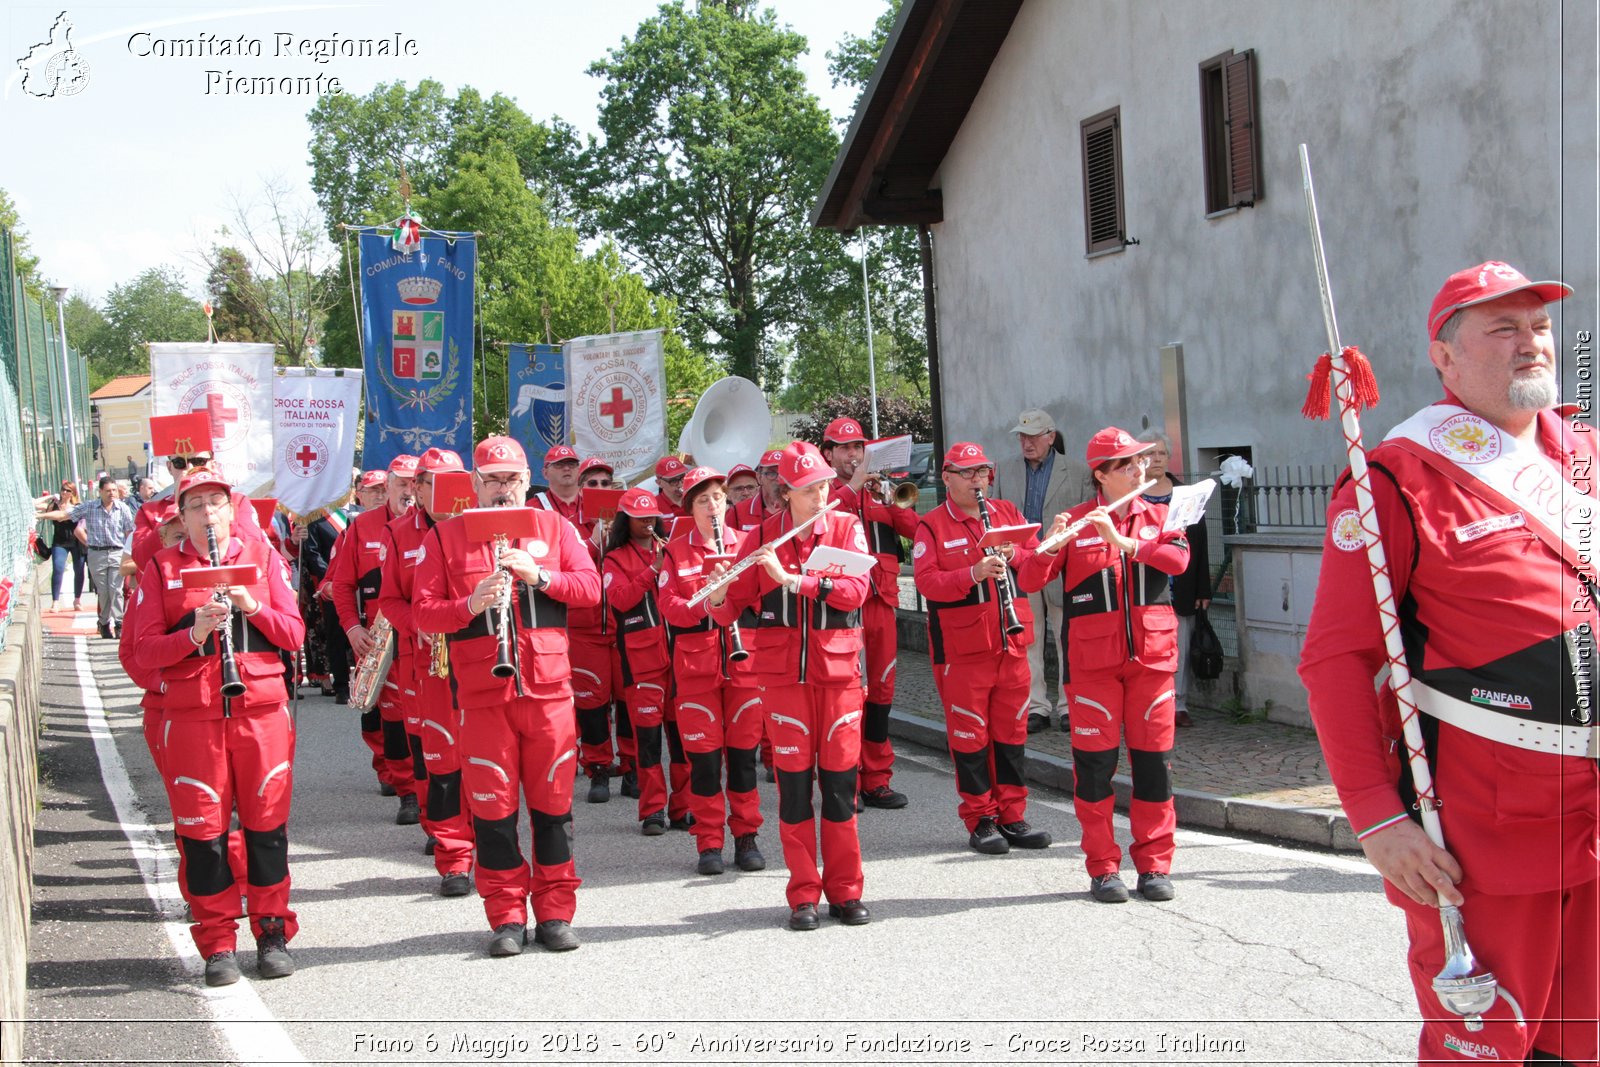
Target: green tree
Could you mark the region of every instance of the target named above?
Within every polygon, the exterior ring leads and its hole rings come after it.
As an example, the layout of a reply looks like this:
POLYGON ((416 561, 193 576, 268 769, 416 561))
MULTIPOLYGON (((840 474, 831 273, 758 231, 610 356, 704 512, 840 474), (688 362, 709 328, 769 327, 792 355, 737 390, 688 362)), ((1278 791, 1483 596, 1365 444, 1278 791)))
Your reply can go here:
POLYGON ((254 342, 270 340, 270 329, 264 317, 256 309, 261 298, 248 259, 236 247, 212 248, 207 258, 212 265, 206 281, 207 296, 213 307, 212 324, 220 341, 254 342))
POLYGON ((0 226, 10 231, 17 275, 23 282, 25 291, 39 299, 46 299, 43 281, 39 273, 39 258, 31 253, 28 235, 22 226, 19 212, 8 193, 0 187, 0 226))
POLYGON ((693 10, 672 0, 589 71, 605 79, 599 123, 606 141, 589 153, 597 220, 643 268, 652 289, 675 298, 691 341, 726 357, 727 371, 775 387, 781 355, 776 339, 797 324, 809 294, 819 289, 838 241, 809 227, 808 212, 839 146, 827 114, 807 88, 797 58, 808 48, 804 37, 778 25, 771 10, 755 16, 744 2, 703 3, 693 10))
POLYGON ((878 17, 871 32, 863 37, 847 34, 841 38, 836 48, 826 54, 832 84, 835 88, 845 83, 863 91, 870 80, 902 6, 902 0, 888 0, 887 7, 878 17))
POLYGON ((131 281, 113 288, 107 295, 104 314, 107 327, 93 349, 83 348, 90 362, 91 374, 102 382, 118 375, 150 373, 148 343, 168 341, 204 341, 207 337, 206 321, 200 302, 187 294, 181 272, 170 265, 147 269, 131 281))

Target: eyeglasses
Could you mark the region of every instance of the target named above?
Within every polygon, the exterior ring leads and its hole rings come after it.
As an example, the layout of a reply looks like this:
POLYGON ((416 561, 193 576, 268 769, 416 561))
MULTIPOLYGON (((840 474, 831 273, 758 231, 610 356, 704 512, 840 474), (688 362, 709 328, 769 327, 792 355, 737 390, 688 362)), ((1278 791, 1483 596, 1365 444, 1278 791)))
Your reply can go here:
POLYGON ((685 475, 680 475, 675 477, 661 479, 660 481, 663 486, 667 486, 675 488, 681 485, 684 479, 685 475))
POLYGON ((183 511, 193 514, 198 514, 205 511, 216 511, 228 506, 231 502, 230 497, 220 494, 215 494, 204 500, 193 500, 183 505, 183 511))
POLYGON ((210 464, 212 456, 197 455, 193 457, 187 457, 180 455, 170 456, 167 463, 176 470, 185 470, 191 463, 196 466, 205 466, 210 464))
POLYGON ((981 474, 987 476, 991 473, 991 468, 984 466, 973 468, 962 469, 947 467, 943 469, 945 473, 952 474, 964 480, 973 481, 981 474))
POLYGON ((599 477, 586 479, 583 483, 583 487, 590 488, 598 488, 603 489, 610 488, 612 483, 610 478, 604 478, 599 477))
POLYGON ((518 473, 501 476, 479 475, 483 484, 496 488, 510 488, 521 482, 523 476, 518 473))

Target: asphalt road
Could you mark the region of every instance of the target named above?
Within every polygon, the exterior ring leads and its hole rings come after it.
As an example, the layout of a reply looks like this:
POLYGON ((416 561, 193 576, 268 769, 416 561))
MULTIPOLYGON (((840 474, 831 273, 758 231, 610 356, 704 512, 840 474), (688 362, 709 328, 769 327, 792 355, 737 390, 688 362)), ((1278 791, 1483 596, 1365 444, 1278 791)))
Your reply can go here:
POLYGON ((50 638, 26 1039, 28 1062, 161 1063, 1362 1063, 1414 1062, 1417 1012, 1404 971, 1403 925, 1364 862, 1209 834, 1180 833, 1174 902, 1103 905, 1090 900, 1069 797, 1036 791, 1029 817, 1056 837, 1052 849, 985 858, 966 849, 948 761, 927 749, 902 751, 894 784, 912 797, 908 809, 860 817, 871 925, 849 929, 827 919, 815 934, 787 931, 774 785, 762 785, 768 871, 700 878, 688 834, 640 837, 632 800, 576 807, 579 952, 490 959, 482 951, 488 928, 477 897, 441 899, 419 828, 393 825, 395 800, 379 797, 350 711, 320 697, 301 701, 291 851, 298 973, 280 982, 253 980, 253 952, 240 952, 247 980, 224 990, 207 990, 181 914, 165 802, 140 734, 137 698, 105 641, 50 638))

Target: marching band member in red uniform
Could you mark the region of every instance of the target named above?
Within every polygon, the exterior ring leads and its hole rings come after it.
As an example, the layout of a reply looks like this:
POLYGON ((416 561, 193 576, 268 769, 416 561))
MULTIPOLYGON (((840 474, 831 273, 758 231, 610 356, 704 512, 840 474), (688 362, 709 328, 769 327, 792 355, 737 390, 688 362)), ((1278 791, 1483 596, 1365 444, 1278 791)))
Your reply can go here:
POLYGON ((760 496, 760 482, 755 470, 746 464, 740 463, 731 467, 727 475, 727 511, 731 514, 742 502, 760 496))
POLYGON ((460 714, 454 703, 447 679, 430 674, 434 636, 417 630, 413 616, 416 568, 424 553, 423 542, 442 516, 448 518, 450 511, 435 512, 432 490, 434 474, 465 470, 458 453, 432 447, 420 458, 416 476, 416 504, 387 526, 388 543, 381 568, 381 589, 377 608, 395 629, 396 649, 388 677, 404 693, 405 725, 414 778, 423 801, 420 822, 429 841, 443 896, 466 896, 471 890, 473 839, 470 819, 462 804, 459 748, 460 714))
MULTIPOLYGON (((131 553, 137 573, 142 574, 149 561, 163 546, 159 531, 163 514, 162 507, 174 498, 177 484, 190 472, 197 469, 209 469, 220 474, 211 451, 208 447, 193 453, 168 456, 168 470, 174 480, 173 486, 147 501, 136 511, 131 553)), ((235 536, 248 540, 267 540, 267 536, 258 523, 256 513, 243 492, 235 490, 233 494, 234 524, 235 536)))
POLYGON ((1145 464, 1139 458, 1152 447, 1111 426, 1092 436, 1085 457, 1099 488, 1096 498, 1055 517, 1050 534, 1060 532, 1078 518, 1088 517, 1091 527, 1054 552, 1038 552, 1024 563, 1017 582, 1025 592, 1035 592, 1060 574, 1065 594, 1064 637, 1075 775, 1075 805, 1094 899, 1107 903, 1128 901, 1129 893, 1117 872, 1122 854, 1114 838, 1112 781, 1122 738, 1127 738, 1133 782, 1130 812, 1133 840, 1130 852, 1138 874, 1137 889, 1146 900, 1167 901, 1175 895, 1170 878, 1176 822, 1172 798, 1170 758, 1174 736, 1174 678, 1178 654, 1169 578, 1188 567, 1189 550, 1182 531, 1164 531, 1168 506, 1136 498, 1110 512, 1105 505, 1130 493, 1144 481, 1145 464))
POLYGON ((294 726, 288 710, 280 653, 300 646, 305 632, 283 562, 262 540, 243 541, 232 535, 232 486, 205 469, 187 474, 177 493, 187 540, 158 552, 146 568, 139 588, 134 660, 141 671, 159 670, 165 697, 161 767, 185 859, 181 889, 195 920, 190 932, 205 963, 207 985, 230 985, 241 976, 234 954, 240 887, 229 857, 229 824, 236 808, 242 826, 248 872, 244 887, 261 978, 291 975, 295 965, 286 947, 299 928, 289 900, 287 825, 291 802, 294 726), (207 529, 214 534, 221 565, 255 567, 256 579, 248 585, 229 587, 226 603, 215 602, 212 590, 184 588, 182 571, 212 565, 207 529), (214 631, 229 626, 236 670, 245 687, 241 696, 223 697, 223 648, 214 631))
POLYGON ((867 575, 834 577, 800 573, 803 562, 821 545, 865 553, 868 546, 856 518, 836 511, 819 517, 811 527, 773 550, 764 544, 816 515, 826 504, 833 473, 817 449, 804 441, 786 447, 780 467, 789 509, 771 517, 741 544, 740 561, 755 556, 760 560, 710 599, 713 619, 724 626, 736 621, 747 607, 759 615, 759 625, 745 636, 754 659, 778 769, 780 835, 789 875, 787 890, 791 930, 817 929, 817 901, 825 893, 831 915, 852 926, 870 922, 870 911, 862 902, 863 877, 855 811, 862 711, 860 609, 870 592, 867 575), (819 835, 812 804, 814 778, 820 785, 822 816, 820 831, 821 872, 816 863, 819 835))
MULTIPOLYGON (((469 541, 465 517, 441 521, 424 539, 415 578, 412 620, 420 632, 448 635, 451 684, 462 712, 460 741, 464 788, 472 815, 478 853, 477 884, 493 932, 487 947, 491 956, 517 955, 527 941, 529 897, 536 925, 531 939, 551 951, 575 950, 579 943, 571 928, 579 884, 571 849, 571 805, 576 736, 565 627, 567 607, 597 604, 600 591, 599 575, 571 525, 553 513, 529 509, 536 531, 534 537, 512 539, 497 559, 493 543, 469 541), (519 797, 529 807, 533 850, 531 866, 522 853, 518 828, 519 797), (502 623, 509 637, 514 673, 502 678, 493 673, 499 654, 497 636, 502 623), (502 620, 496 604, 510 582, 511 617, 502 620)), ((489 437, 473 453, 479 507, 515 508, 525 500, 530 470, 522 447, 509 437, 489 437)))
POLYGON ((899 572, 903 554, 900 538, 915 534, 919 517, 913 508, 892 506, 862 487, 870 472, 865 463, 865 435, 855 419, 835 418, 824 433, 823 453, 838 476, 832 490, 844 509, 857 516, 878 563, 871 576, 872 594, 862 609, 862 630, 866 648, 867 689, 862 737, 861 803, 877 808, 894 809, 906 807, 907 797, 890 786, 894 754, 888 726, 894 697, 898 639, 896 616, 899 598, 899 572))
POLYGON ((755 470, 759 492, 733 508, 732 522, 742 530, 758 529, 767 516, 783 510, 780 494, 779 462, 782 456, 782 449, 770 449, 763 454, 755 470))
POLYGON ((1335 488, 1314 608, 1299 668, 1333 782, 1367 856, 1382 875, 1388 899, 1406 914, 1409 971, 1423 1019, 1418 1062, 1596 1063, 1600 995, 1600 861, 1597 857, 1600 781, 1596 760, 1594 570, 1591 546, 1597 453, 1593 423, 1574 419, 1580 409, 1556 406, 1558 345, 1547 305, 1573 293, 1560 281, 1533 282, 1504 262, 1487 262, 1452 275, 1435 296, 1428 322, 1429 358, 1441 379, 1445 397, 1401 422, 1369 455, 1372 507, 1391 576, 1400 632, 1446 849, 1437 848, 1416 821, 1417 789, 1410 773, 1366 549, 1374 527, 1362 514, 1348 471, 1335 488), (1459 907, 1473 956, 1497 978, 1501 995, 1476 1029, 1444 1009, 1431 986, 1447 958, 1438 904, 1459 907))
MULTIPOLYGON (((339 539, 325 578, 333 604, 348 638, 354 662, 358 665, 372 644, 369 625, 374 621, 381 589, 381 568, 387 548, 386 527, 412 508, 418 457, 400 454, 390 463, 387 475, 385 506, 364 511, 353 519, 339 539)), ((374 768, 382 784, 393 788, 400 798, 395 823, 413 826, 420 821, 421 791, 412 769, 412 757, 405 730, 406 704, 402 686, 391 676, 382 687, 376 708, 361 715, 361 734, 374 755, 374 768)))
POLYGON ((608 537, 602 570, 604 594, 616 640, 615 646, 628 714, 637 747, 639 796, 638 811, 644 836, 658 836, 687 814, 687 762, 673 751, 671 762, 685 765, 671 767, 671 806, 674 810, 669 821, 668 781, 662 770, 663 741, 670 709, 671 663, 666 630, 656 599, 663 558, 658 498, 644 489, 633 489, 622 496, 608 537))
POLYGON ((1023 525, 1024 519, 1014 504, 1001 500, 978 500, 988 490, 994 467, 977 444, 958 442, 944 456, 942 477, 947 490, 946 504, 924 515, 916 531, 913 553, 916 585, 928 602, 928 638, 936 685, 945 708, 945 722, 960 800, 958 811, 969 832, 969 846, 983 854, 1004 854, 1014 847, 1034 849, 1049 847, 1051 836, 1027 823, 1024 761, 1030 676, 1026 652, 1034 637, 1031 608, 1025 596, 1017 595, 1006 570, 1020 568, 1032 555, 1038 540, 1033 534, 1019 547, 1009 544, 989 555, 978 546, 986 531, 980 507, 994 528, 1023 525), (1001 600, 1009 600, 1023 629, 1016 634, 1007 634, 1001 600))
POLYGON ((700 875, 723 874, 724 826, 735 836, 735 864, 747 872, 766 867, 755 837, 762 823, 757 790, 756 755, 762 732, 760 696, 749 655, 741 655, 732 630, 716 625, 704 600, 691 608, 687 602, 701 588, 716 563, 706 564, 709 556, 735 554, 742 534, 727 527, 723 477, 711 467, 696 467, 684 479, 684 499, 695 526, 669 543, 660 579, 661 610, 671 632, 675 702, 680 733, 690 764, 690 802, 700 875), (726 796, 723 784, 724 757, 727 765, 726 796))
POLYGON ((670 533, 671 520, 684 515, 682 482, 689 468, 676 455, 669 455, 658 460, 654 472, 658 488, 657 498, 658 508, 662 517, 667 520, 667 525, 670 533))
POLYGON ((546 510, 553 510, 576 525, 579 517, 581 465, 576 451, 567 445, 555 445, 547 451, 542 468, 548 489, 533 492, 528 501, 530 505, 546 510))

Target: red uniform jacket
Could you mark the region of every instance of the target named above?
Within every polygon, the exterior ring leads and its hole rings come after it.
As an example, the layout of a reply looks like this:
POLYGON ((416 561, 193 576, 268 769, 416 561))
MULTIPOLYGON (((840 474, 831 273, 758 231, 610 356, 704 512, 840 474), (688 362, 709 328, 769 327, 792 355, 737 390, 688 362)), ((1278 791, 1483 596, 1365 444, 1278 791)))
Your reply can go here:
POLYGON ((738 505, 728 514, 727 523, 745 531, 759 528, 766 518, 776 513, 766 508, 762 494, 759 493, 738 505))
POLYGON ((684 516, 688 513, 679 505, 673 503, 665 492, 657 492, 656 499, 658 508, 663 514, 663 520, 670 529, 673 519, 684 516))
POLYGON ((421 639, 412 614, 412 604, 417 563, 423 554, 423 541, 435 525, 421 506, 414 506, 407 513, 392 521, 385 529, 386 547, 381 568, 381 587, 377 602, 378 608, 396 631, 396 659, 390 675, 397 680, 410 678, 415 670, 418 656, 428 657, 430 649, 421 639))
POLYGON ((494 608, 474 616, 467 603, 474 589, 494 568, 492 543, 468 541, 463 518, 456 517, 440 523, 424 538, 416 564, 410 622, 420 632, 448 635, 452 684, 461 708, 507 705, 515 696, 563 697, 571 694, 566 621, 567 605, 593 605, 599 602, 600 578, 571 525, 553 513, 535 510, 536 536, 511 543, 527 551, 550 575, 548 588, 536 591, 518 579, 514 584, 511 628, 517 675, 500 679, 491 673, 498 651, 494 608))
POLYGON ((640 679, 667 672, 671 664, 667 633, 656 598, 657 586, 661 579, 654 568, 654 551, 643 551, 631 543, 607 552, 603 567, 603 588, 613 628, 617 634, 624 685, 634 685, 640 679))
POLYGON ((132 682, 145 692, 140 705, 147 710, 159 709, 162 705, 160 669, 144 665, 135 657, 137 629, 137 612, 142 601, 140 597, 134 596, 125 613, 118 646, 119 660, 132 682))
MULTIPOLYGON (((157 496, 136 511, 131 555, 140 574, 161 547, 158 524, 155 517, 158 506, 172 495, 168 492, 157 496)), ((267 541, 267 536, 258 523, 254 508, 244 493, 234 489, 232 496, 234 518, 231 525, 234 536, 246 541, 253 540, 267 541)))
POLYGON ((877 557, 878 564, 871 574, 872 593, 891 607, 898 607, 900 566, 904 559, 901 537, 911 537, 917 530, 919 518, 915 508, 887 505, 871 493, 856 493, 844 479, 836 478, 829 497, 841 499, 840 509, 853 513, 861 523, 869 546, 869 552, 877 557))
MULTIPOLYGON (((1024 629, 1018 635, 1006 636, 999 606, 997 580, 974 581, 973 569, 985 553, 977 546, 984 533, 980 518, 970 517, 948 502, 923 516, 916 530, 913 552, 916 589, 928 600, 929 652, 935 665, 972 655, 993 655, 1001 650, 1023 657, 1034 638, 1033 619, 1027 597, 1019 591, 1012 602, 1024 629)), ((993 527, 1022 525, 1025 521, 1016 507, 1008 501, 990 499, 985 504, 993 527)), ((1014 573, 1032 557, 1039 538, 1032 535, 1025 544, 1018 546, 1009 565, 1014 573)))
MULTIPOLYGON (((1185 571, 1190 553, 1182 531, 1163 531, 1168 506, 1134 498, 1123 518, 1114 522, 1119 532, 1136 540, 1135 552, 1126 557, 1105 540, 1094 526, 1088 524, 1053 555, 1035 553, 1018 574, 1019 587, 1028 592, 1038 591, 1059 574, 1064 588, 1063 635, 1068 673, 1110 670, 1130 660, 1157 671, 1177 670, 1176 615, 1171 604, 1169 576, 1185 571)), ((1100 495, 1069 510, 1068 521, 1074 521, 1108 501, 1100 495)))
MULTIPOLYGON (((750 566, 735 580, 723 605, 712 609, 712 616, 723 626, 738 619, 747 608, 755 614, 755 627, 741 630, 745 645, 752 655, 760 685, 778 686, 805 683, 836 688, 860 684, 861 608, 871 591, 868 575, 836 578, 824 598, 819 577, 802 575, 798 594, 787 593, 761 566, 750 566)), ((835 511, 823 516, 805 533, 782 544, 775 551, 786 573, 799 574, 801 565, 815 547, 824 544, 858 552, 868 551, 865 537, 855 517, 835 511)), ((740 560, 794 526, 790 511, 770 515, 759 531, 746 537, 740 547, 740 560)))
POLYGON ((398 517, 386 505, 363 512, 355 517, 336 542, 325 579, 341 625, 348 632, 356 626, 371 626, 381 592, 381 570, 388 546, 387 526, 398 517))
POLYGON ((188 637, 196 608, 212 598, 211 590, 183 589, 181 571, 211 563, 189 540, 159 551, 143 573, 136 599, 134 661, 141 671, 159 670, 167 718, 179 720, 220 718, 227 715, 262 714, 280 708, 287 699, 279 651, 297 649, 304 640, 304 627, 283 560, 262 540, 244 541, 232 536, 220 550, 224 565, 256 565, 260 576, 249 589, 260 606, 255 615, 247 617, 235 608, 230 621, 239 674, 247 687, 245 695, 225 702, 221 694, 221 660, 218 637, 214 632, 198 649, 188 637))
MULTIPOLYGON (((580 521, 581 494, 569 504, 561 501, 554 493, 547 490, 535 494, 528 506, 558 513, 573 525, 581 541, 598 569, 601 559, 600 550, 593 540, 593 524, 586 530, 580 521)), ((604 599, 595 606, 582 606, 568 605, 568 629, 598 633, 605 632, 605 604, 604 599)))
MULTIPOLYGON (((667 548, 667 561, 660 579, 660 609, 669 629, 672 645, 673 675, 680 692, 697 692, 716 688, 728 676, 742 684, 754 686, 754 656, 735 664, 726 659, 729 649, 728 631, 711 619, 708 599, 691 608, 687 602, 705 585, 705 579, 717 564, 704 560, 712 548, 693 527, 686 535, 673 540, 667 548)), ((725 554, 736 554, 747 536, 724 525, 723 534, 725 554)), ((746 626, 755 626, 755 614, 747 610, 739 620, 746 626)))

